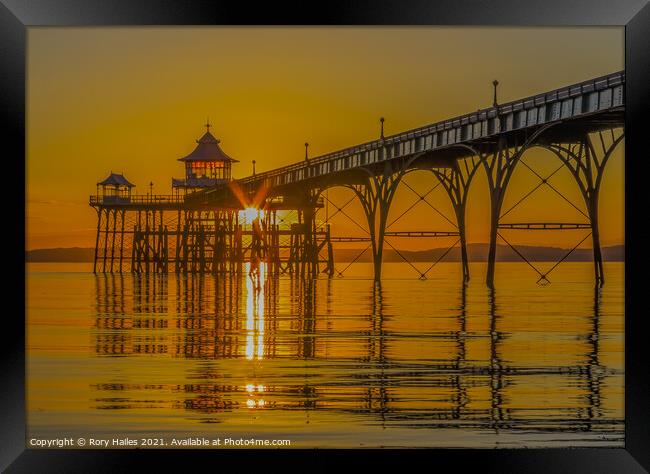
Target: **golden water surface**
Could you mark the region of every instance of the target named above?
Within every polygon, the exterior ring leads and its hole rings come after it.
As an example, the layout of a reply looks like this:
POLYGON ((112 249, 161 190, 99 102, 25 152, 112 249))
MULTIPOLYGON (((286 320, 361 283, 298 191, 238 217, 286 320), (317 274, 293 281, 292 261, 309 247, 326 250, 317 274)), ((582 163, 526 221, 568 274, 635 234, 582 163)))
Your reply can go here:
POLYGON ((291 440, 291 447, 474 447, 623 446, 623 428, 623 263, 606 263, 607 283, 600 293, 594 291, 591 263, 564 263, 553 273, 552 284, 541 287, 524 263, 498 263, 496 291, 487 291, 483 282, 484 264, 471 264, 472 280, 465 288, 460 282, 459 263, 441 263, 432 278, 421 282, 405 264, 385 264, 381 286, 368 279, 371 265, 359 264, 344 278, 308 280, 261 275, 260 286, 246 274, 236 277, 201 275, 92 275, 85 264, 29 264, 27 278, 27 371, 28 437, 151 437, 168 439, 193 436, 291 440))

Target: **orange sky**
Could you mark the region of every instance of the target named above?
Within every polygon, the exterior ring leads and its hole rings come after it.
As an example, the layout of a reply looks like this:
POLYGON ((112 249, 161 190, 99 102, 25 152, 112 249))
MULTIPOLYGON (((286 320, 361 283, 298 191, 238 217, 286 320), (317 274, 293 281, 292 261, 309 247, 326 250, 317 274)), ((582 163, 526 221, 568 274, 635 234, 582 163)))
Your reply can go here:
MULTIPOLYGON (((305 140, 314 156, 378 137, 378 117, 385 116, 388 135, 491 105, 491 80, 500 80, 499 99, 504 102, 623 69, 623 28, 471 28, 429 27, 299 28, 215 27, 183 28, 36 28, 28 30, 27 116, 27 248, 93 246, 96 213, 87 203, 96 183, 111 172, 122 172, 144 194, 153 180, 155 193, 169 194, 171 176, 182 177, 182 168, 176 158, 190 153, 208 115, 225 152, 241 161, 232 169, 235 177, 249 175, 253 158, 259 172, 303 159, 305 140)), ((620 149, 609 163, 601 193, 601 230, 603 245, 623 243, 623 154, 620 149)), ((509 217, 510 221, 584 221, 581 215, 548 188, 537 192, 509 217)), ((487 188, 481 173, 471 189, 467 218, 469 242, 484 242, 487 238, 489 212, 487 188)), ((451 230, 450 225, 428 206, 420 204, 391 230, 451 230)), ((509 234, 514 242, 573 246, 585 232, 522 232, 509 234)), ((534 176, 523 167, 517 170, 504 206, 504 210, 536 184, 534 176)), ((560 164, 549 153, 533 150, 524 159, 535 169, 548 174, 560 164)), ((566 169, 553 177, 552 183, 583 209, 576 187, 566 169)), ((415 198, 405 187, 398 192, 392 216, 397 217, 415 198)), ((431 194, 431 202, 448 217, 453 216, 441 188, 431 194)), ((359 233, 347 218, 339 215, 333 221, 338 235, 359 233)), ((425 175, 407 178, 414 188, 425 191, 434 183, 425 175)), ((437 241, 405 244, 420 248, 438 246, 437 241)), ((345 203, 346 194, 332 191, 331 200, 345 203)), ((347 209, 353 218, 359 213, 356 203, 347 209)))

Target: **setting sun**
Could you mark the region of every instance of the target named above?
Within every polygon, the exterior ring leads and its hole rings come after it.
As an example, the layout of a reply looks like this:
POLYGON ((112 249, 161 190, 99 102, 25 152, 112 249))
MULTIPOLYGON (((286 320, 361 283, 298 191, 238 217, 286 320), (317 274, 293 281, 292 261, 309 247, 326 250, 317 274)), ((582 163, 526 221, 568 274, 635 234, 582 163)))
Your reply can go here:
POLYGON ((264 218, 264 211, 253 207, 249 207, 239 212, 239 217, 245 221, 245 223, 250 223, 257 218, 264 218))

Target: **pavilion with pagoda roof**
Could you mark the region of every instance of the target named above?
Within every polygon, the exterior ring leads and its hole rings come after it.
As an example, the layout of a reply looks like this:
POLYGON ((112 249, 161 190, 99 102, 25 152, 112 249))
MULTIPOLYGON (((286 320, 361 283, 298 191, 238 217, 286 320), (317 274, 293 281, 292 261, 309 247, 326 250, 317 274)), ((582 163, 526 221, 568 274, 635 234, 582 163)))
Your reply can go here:
POLYGON ((126 203, 130 202, 131 196, 131 190, 135 185, 130 182, 121 174, 111 172, 107 178, 97 183, 97 196, 101 196, 103 202, 114 204, 126 203))
POLYGON ((195 191, 206 188, 213 187, 231 180, 231 166, 238 161, 227 155, 219 146, 220 140, 214 137, 210 131, 210 122, 206 123, 206 131, 202 137, 196 141, 197 145, 191 153, 177 160, 185 163, 185 178, 172 178, 172 187, 174 191, 179 192, 182 190, 186 193, 195 191))

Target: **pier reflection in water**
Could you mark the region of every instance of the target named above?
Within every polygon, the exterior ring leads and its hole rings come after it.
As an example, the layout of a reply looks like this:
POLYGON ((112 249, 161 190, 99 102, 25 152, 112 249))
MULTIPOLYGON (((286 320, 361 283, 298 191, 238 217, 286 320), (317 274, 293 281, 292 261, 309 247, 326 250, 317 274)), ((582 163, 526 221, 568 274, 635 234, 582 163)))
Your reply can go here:
MULTIPOLYGON (((588 283, 560 284, 542 288, 514 279, 495 291, 461 285, 453 270, 436 281, 386 280, 381 285, 365 279, 330 279, 306 280, 260 274, 259 282, 253 277, 216 278, 209 275, 109 275, 62 274, 58 284, 67 290, 56 295, 46 286, 50 273, 33 273, 31 285, 43 301, 33 305, 29 326, 29 427, 33 435, 59 431, 75 433, 206 433, 291 439, 294 446, 503 446, 596 445, 619 446, 623 443, 622 266, 609 271, 620 276, 608 281, 609 294, 594 293, 588 283), (69 326, 68 345, 57 346, 51 325, 54 315, 38 311, 49 298, 69 298, 90 288, 94 294, 90 306, 74 311, 57 326, 69 326), (44 390, 57 379, 57 388, 48 398, 44 390)), ((577 263, 566 276, 588 272, 577 263)))

